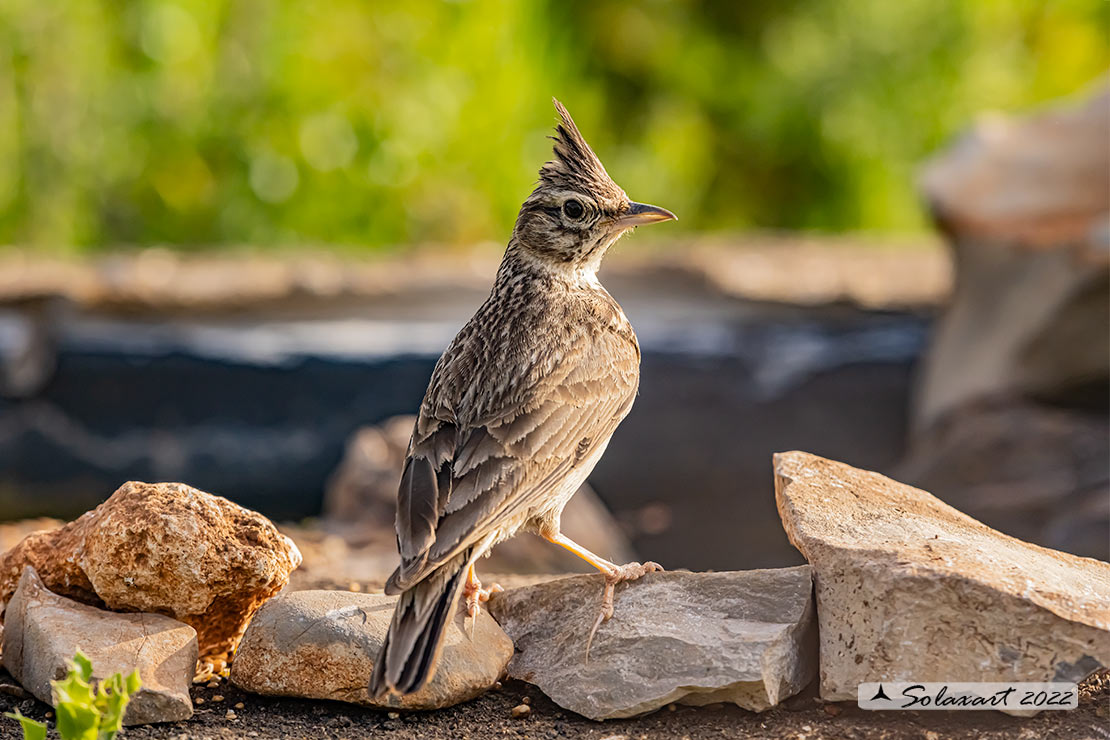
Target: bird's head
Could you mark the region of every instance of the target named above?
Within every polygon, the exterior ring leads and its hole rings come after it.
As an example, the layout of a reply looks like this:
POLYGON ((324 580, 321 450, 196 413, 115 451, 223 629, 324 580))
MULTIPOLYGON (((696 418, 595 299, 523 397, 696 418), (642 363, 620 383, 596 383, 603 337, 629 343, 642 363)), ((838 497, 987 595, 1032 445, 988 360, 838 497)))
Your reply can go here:
POLYGON ((639 225, 675 219, 676 215, 665 209, 632 201, 610 177, 600 161, 583 137, 565 107, 555 99, 554 104, 561 119, 554 137, 554 158, 542 166, 538 185, 522 206, 514 231, 515 241, 535 259, 561 266, 595 271, 608 248, 624 233, 639 225))

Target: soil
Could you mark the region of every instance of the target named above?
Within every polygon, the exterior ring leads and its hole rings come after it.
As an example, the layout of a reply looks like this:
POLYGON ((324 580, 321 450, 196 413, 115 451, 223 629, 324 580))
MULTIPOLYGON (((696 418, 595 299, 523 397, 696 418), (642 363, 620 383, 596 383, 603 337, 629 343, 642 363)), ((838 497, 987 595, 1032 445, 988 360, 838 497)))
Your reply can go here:
MULTIPOLYGON (((1110 737, 1110 679, 1105 676, 1088 683, 1077 710, 1044 712, 1033 718, 1015 718, 995 712, 867 712, 850 703, 823 704, 812 689, 767 712, 758 715, 727 704, 697 708, 672 705, 643 718, 595 722, 558 708, 532 685, 512 681, 474 701, 446 710, 403 714, 358 708, 340 703, 263 697, 242 692, 222 680, 218 687, 196 686, 192 692, 197 711, 191 720, 167 725, 126 727, 121 739, 195 740, 241 738, 272 740, 382 738, 388 740, 486 740, 494 738, 591 738, 601 740, 757 738, 803 740, 940 740, 950 738, 975 738, 979 740, 1083 740, 1110 737), (515 719, 513 709, 524 703, 530 706, 526 716, 515 719)), ((0 693, 0 712, 16 709, 42 721, 50 707, 35 700, 0 693)), ((0 738, 16 740, 19 736, 14 720, 0 722, 0 738)), ((0 672, 0 689, 13 682, 6 673, 0 672)))

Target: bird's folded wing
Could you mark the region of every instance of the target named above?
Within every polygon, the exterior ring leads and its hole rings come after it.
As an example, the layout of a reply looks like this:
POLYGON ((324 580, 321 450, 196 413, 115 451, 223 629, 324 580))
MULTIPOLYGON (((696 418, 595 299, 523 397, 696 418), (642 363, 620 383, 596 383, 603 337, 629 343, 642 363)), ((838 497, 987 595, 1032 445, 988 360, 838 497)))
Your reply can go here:
POLYGON ((605 444, 633 402, 638 387, 638 362, 613 360, 622 355, 608 343, 623 341, 614 336, 598 342, 582 353, 574 353, 559 369, 534 384, 527 394, 515 394, 516 401, 477 425, 461 426, 446 418, 439 418, 426 403, 417 422, 399 489, 397 527, 401 564, 387 586, 389 593, 403 590, 454 555, 500 529, 556 493, 574 467, 590 459, 599 446, 605 444))

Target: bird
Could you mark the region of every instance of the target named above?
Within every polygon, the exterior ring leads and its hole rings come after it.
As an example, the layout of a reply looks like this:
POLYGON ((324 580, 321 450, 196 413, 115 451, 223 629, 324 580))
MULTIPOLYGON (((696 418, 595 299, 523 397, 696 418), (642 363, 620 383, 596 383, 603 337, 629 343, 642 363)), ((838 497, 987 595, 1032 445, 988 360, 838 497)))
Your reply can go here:
POLYGON ((385 594, 400 594, 388 630, 374 664, 368 687, 371 696, 413 694, 432 679, 460 594, 472 624, 497 585, 484 589, 475 571, 475 562, 497 544, 522 531, 534 533, 584 559, 605 576, 598 619, 590 636, 614 614, 614 586, 663 569, 654 562, 617 565, 573 542, 559 531, 561 511, 600 459, 617 427, 629 412, 638 393, 640 350, 634 330, 619 304, 598 281, 597 272, 606 253, 621 236, 637 226, 677 219, 668 209, 631 201, 610 176, 579 130, 566 108, 553 98, 559 120, 553 137, 553 157, 540 168, 538 183, 522 205, 488 298, 447 347, 435 366, 411 436, 398 490, 396 532, 400 563, 385 585, 385 594))

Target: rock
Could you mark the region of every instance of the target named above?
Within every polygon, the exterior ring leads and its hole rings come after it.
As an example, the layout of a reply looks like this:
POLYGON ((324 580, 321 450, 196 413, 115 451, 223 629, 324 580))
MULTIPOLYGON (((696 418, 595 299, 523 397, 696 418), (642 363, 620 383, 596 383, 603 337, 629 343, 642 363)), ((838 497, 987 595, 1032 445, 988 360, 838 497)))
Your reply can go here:
POLYGON ((925 169, 920 183, 938 224, 951 243, 956 267, 955 295, 938 325, 925 365, 915 411, 915 428, 926 429, 948 411, 977 398, 1004 395, 1058 399, 1106 411, 1106 386, 1110 375, 1110 334, 1106 330, 1106 317, 1110 310, 1110 162, 1110 90, 1103 88, 1088 100, 1016 120, 994 118, 982 122, 957 145, 932 160, 925 169))
POLYGON ((68 663, 79 648, 92 661, 94 679, 100 680, 118 672, 126 675, 135 669, 139 670, 142 686, 128 704, 124 721, 128 725, 186 720, 194 714, 189 691, 198 655, 197 633, 192 627, 166 616, 148 613, 115 613, 79 603, 52 593, 45 587, 33 568, 27 566, 20 579, 18 587, 7 606, 2 652, 4 666, 29 691, 42 701, 52 703, 50 681, 63 677, 68 670, 68 663))
MULTIPOLYGON (((352 545, 383 544, 389 548, 391 566, 383 575, 388 578, 396 559, 395 518, 398 484, 415 420, 415 416, 395 416, 376 426, 365 427, 355 432, 349 440, 342 461, 329 480, 325 491, 324 514, 330 529, 339 533, 352 545)), ((585 483, 567 505, 562 516, 562 531, 583 546, 616 562, 628 562, 637 559, 627 537, 596 493, 585 483)), ((541 574, 561 574, 588 569, 579 558, 538 538, 524 535, 499 544, 481 567, 487 573, 541 574)))
POLYGON ((1079 681, 1101 666, 1110 665, 1110 564, 1041 548, 996 532, 922 491, 875 474, 802 452, 787 452, 774 457, 777 504, 789 538, 813 565, 820 635, 821 697, 828 701, 855 700, 858 683, 869 681, 1079 681))
POLYGON ((533 683, 560 706, 595 720, 641 715, 673 702, 695 705, 728 702, 759 712, 773 706, 802 689, 816 673, 816 632, 810 567, 798 566, 793 568, 713 573, 670 572, 650 574, 636 582, 618 587, 614 617, 599 628, 586 661, 586 640, 598 613, 603 586, 601 576, 576 576, 507 591, 490 599, 491 612, 514 641, 517 652, 509 666, 509 676, 533 683))
POLYGON ((1110 560, 1110 462, 1105 451, 1110 448, 1110 428, 1104 415, 1014 399, 997 399, 963 405, 914 438, 909 454, 890 472, 896 479, 929 491, 959 510, 1004 533, 1032 543, 1086 557, 1110 560))
POLYGON ((301 561, 295 545, 262 516, 226 500, 179 483, 149 484, 129 481, 101 505, 60 529, 31 534, 0 558, 0 602, 9 598, 25 565, 34 566, 47 588, 76 600, 115 611, 167 613, 197 629, 201 657, 232 651, 250 618, 262 603, 286 586, 290 573, 301 561))
POLYGON ((513 652, 512 642, 485 611, 479 616, 472 640, 461 609, 457 610, 454 624, 449 628, 437 672, 425 688, 410 696, 370 698, 367 687, 374 663, 388 628, 397 598, 380 594, 364 594, 339 591, 300 591, 280 595, 265 604, 250 624, 232 665, 231 681, 240 688, 259 694, 335 700, 367 706, 412 709, 431 709, 451 706, 480 696, 500 678, 513 652))

